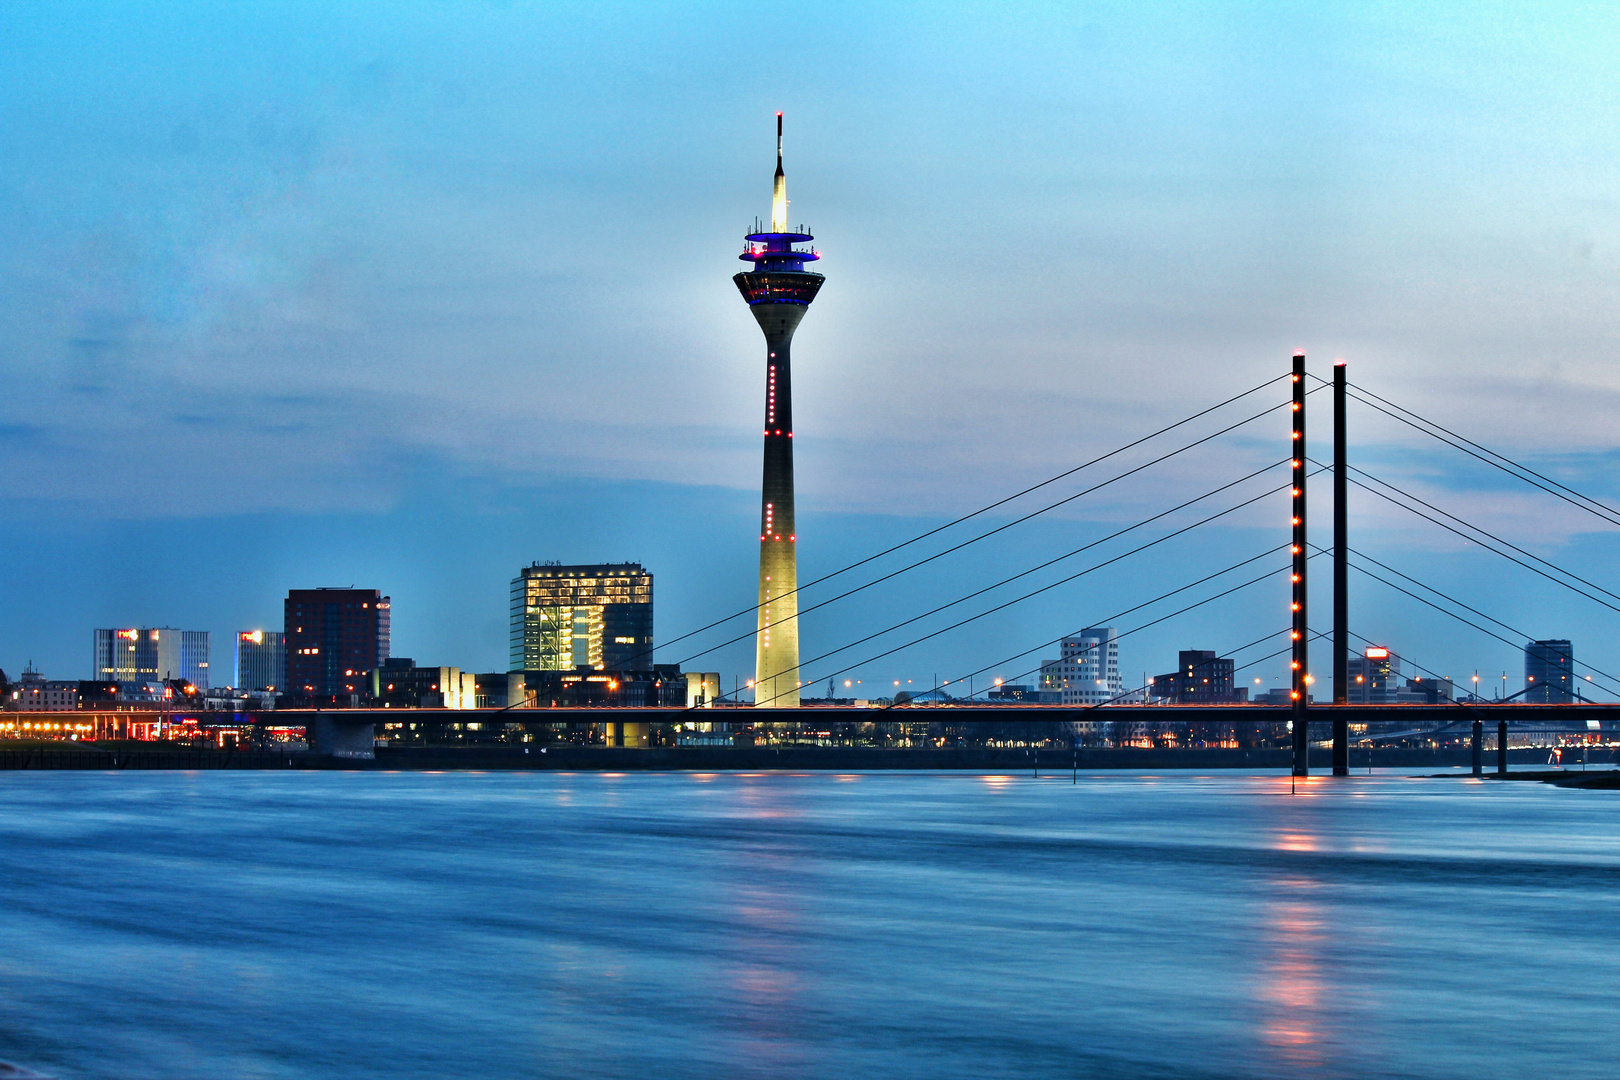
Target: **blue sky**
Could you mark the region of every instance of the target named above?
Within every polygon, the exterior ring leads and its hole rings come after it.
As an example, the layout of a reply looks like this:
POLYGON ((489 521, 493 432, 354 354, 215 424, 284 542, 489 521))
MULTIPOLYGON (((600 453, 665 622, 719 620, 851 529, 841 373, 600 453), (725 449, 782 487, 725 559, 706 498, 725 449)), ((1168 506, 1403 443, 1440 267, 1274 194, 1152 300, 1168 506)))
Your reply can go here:
MULTIPOLYGON (((1358 382, 1606 498, 1613 493, 1620 226, 1616 14, 1565 5, 1353 5, 535 4, 512 3, 6 4, 0 19, 0 528, 5 540, 0 666, 86 675, 92 626, 147 623, 214 629, 275 626, 287 587, 356 582, 395 595, 396 652, 483 670, 504 666, 506 581, 530 559, 640 559, 657 573, 661 639, 750 603, 761 381, 758 333, 729 280, 745 225, 768 208, 772 113, 787 111, 789 196, 818 236, 828 280, 796 343, 798 467, 805 565, 831 569, 1281 372, 1297 346, 1321 376, 1342 355, 1358 382)), ((808 655, 918 610, 949 586, 967 591, 1272 460, 1277 434, 1264 429, 1067 508, 1050 523, 804 627, 808 655)), ((1276 531, 1280 507, 1105 582, 1085 582, 872 667, 873 682, 973 668, 1261 549, 1276 531)), ((1616 547, 1606 525, 1435 451, 1372 414, 1353 414, 1356 460, 1599 580, 1611 580, 1616 547)), ((1578 656, 1619 674, 1612 613, 1353 498, 1356 544, 1536 635, 1574 638, 1578 656)), ((1357 625, 1447 673, 1520 666, 1515 653, 1370 586, 1357 594, 1357 625)), ((1121 650, 1128 671, 1168 670, 1178 647, 1226 648, 1268 630, 1269 595, 1143 632, 1121 650)), ((750 650, 733 646, 701 664, 746 676, 750 650)))

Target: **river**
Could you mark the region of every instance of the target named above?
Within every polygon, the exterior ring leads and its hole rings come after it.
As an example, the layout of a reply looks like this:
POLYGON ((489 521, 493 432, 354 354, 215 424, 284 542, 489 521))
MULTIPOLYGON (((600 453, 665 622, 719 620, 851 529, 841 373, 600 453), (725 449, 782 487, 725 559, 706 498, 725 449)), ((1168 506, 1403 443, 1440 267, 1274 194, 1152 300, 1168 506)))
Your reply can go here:
POLYGON ((64 1080, 77 1078, 730 1077, 1613 1077, 1620 1074, 1620 956, 1612 943, 1620 874, 1620 793, 1398 775, 1310 780, 1291 796, 1287 777, 1238 773, 1071 776, 276 772, 0 773, 0 1058, 64 1080))

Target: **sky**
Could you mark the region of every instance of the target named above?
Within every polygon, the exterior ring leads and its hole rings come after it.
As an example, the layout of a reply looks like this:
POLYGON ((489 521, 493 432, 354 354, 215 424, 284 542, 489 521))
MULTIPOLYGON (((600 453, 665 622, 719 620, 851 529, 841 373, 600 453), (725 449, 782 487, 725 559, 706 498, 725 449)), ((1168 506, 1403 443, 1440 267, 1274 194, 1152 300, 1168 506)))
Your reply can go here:
MULTIPOLYGON (((815 231, 827 282, 794 342, 802 578, 834 571, 1282 374, 1296 348, 1321 378, 1343 357, 1354 382, 1616 506, 1620 268, 1620 13, 1600 6, 1548 4, 648 4, 499 2, 13 3, 0 14, 0 668, 87 678, 93 627, 160 624, 213 630, 217 672, 238 629, 277 626, 287 588, 355 584, 393 595, 395 654, 482 671, 505 668, 508 581, 529 561, 639 560, 656 574, 659 659, 748 678, 747 619, 678 643, 673 639, 753 604, 763 346, 732 282, 743 232, 769 209, 775 111, 785 111, 791 215, 815 231)), ((1277 414, 804 618, 807 659, 963 596, 1284 457, 1286 422, 1277 414)), ((862 686, 1021 674, 1050 641, 1286 540, 1286 505, 1275 498, 916 646, 864 663, 904 633, 806 667, 862 686)), ((1351 461, 1602 585, 1615 580, 1615 528, 1357 405, 1350 414, 1351 461)), ((1533 636, 1572 638, 1578 660, 1620 676, 1615 612, 1358 492, 1349 500, 1353 546, 1533 636)), ((1523 683, 1518 650, 1358 577, 1351 627, 1441 674, 1523 683)), ((1230 649, 1287 624, 1281 577, 1122 640, 1126 677, 1173 669, 1178 648, 1230 649)), ((1320 480, 1311 500, 1322 543, 1331 503, 1320 480)), ((1194 508, 1131 535, 1150 539, 1191 521, 1194 508)), ((1330 414, 1317 394, 1312 433, 1324 455, 1330 414)), ((857 583, 908 561, 896 556, 835 580, 857 583)), ((988 528, 1017 516, 1023 501, 972 519, 988 528)), ((1280 658, 1241 675, 1277 684, 1280 658)), ((964 526, 901 553, 940 551, 964 526)), ((1072 495, 1095 469, 1039 493, 1072 495)), ((1116 620, 1126 630, 1174 606, 1116 620)))

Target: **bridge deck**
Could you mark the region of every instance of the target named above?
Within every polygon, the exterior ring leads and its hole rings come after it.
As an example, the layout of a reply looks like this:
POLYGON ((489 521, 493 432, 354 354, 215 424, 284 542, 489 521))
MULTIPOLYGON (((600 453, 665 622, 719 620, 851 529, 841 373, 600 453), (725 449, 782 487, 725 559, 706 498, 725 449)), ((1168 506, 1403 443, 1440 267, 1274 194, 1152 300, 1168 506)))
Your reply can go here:
MULTIPOLYGON (((943 706, 909 706, 893 708, 810 706, 787 709, 740 707, 698 709, 629 707, 484 709, 347 709, 322 711, 318 714, 340 724, 423 723, 555 724, 584 723, 674 724, 678 723, 783 724, 917 723, 1120 722, 1272 724, 1290 720, 1289 707, 1250 704, 1080 707, 1065 706, 976 704, 943 706)), ((1526 724, 1566 726, 1598 722, 1603 729, 1620 728, 1620 704, 1543 704, 1465 705, 1455 703, 1436 705, 1312 705, 1309 716, 1313 723, 1343 718, 1352 724, 1396 722, 1418 727, 1479 720, 1492 724, 1504 719, 1516 728, 1526 724)), ((281 710, 254 714, 265 722, 298 726, 318 713, 314 710, 281 710)))

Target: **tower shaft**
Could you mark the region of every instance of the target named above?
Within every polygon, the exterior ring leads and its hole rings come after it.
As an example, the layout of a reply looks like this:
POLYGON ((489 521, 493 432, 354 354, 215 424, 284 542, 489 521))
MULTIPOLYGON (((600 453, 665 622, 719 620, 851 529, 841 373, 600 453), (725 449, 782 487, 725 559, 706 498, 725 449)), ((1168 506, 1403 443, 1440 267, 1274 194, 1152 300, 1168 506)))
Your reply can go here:
POLYGON ((762 304, 751 308, 765 336, 767 348, 760 543, 758 629, 756 641, 756 704, 780 707, 799 706, 799 640, 796 551, 797 538, 794 485, 791 350, 792 336, 808 307, 797 304, 762 304))

